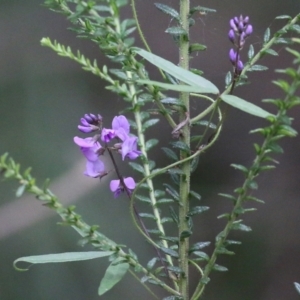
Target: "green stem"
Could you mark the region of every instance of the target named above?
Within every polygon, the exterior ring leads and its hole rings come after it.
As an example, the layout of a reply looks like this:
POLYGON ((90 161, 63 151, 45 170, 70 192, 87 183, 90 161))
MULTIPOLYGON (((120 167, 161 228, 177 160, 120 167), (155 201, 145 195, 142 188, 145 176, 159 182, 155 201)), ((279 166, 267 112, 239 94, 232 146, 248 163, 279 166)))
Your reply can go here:
MULTIPOLYGON (((190 176, 191 170, 189 161, 181 164, 182 175, 180 177, 180 189, 179 187, 180 200, 183 206, 179 206, 179 266, 182 272, 182 274, 179 280, 179 290, 182 295, 184 300, 189 300, 189 267, 188 260, 189 238, 181 238, 181 234, 190 230, 188 224, 187 216, 189 211, 190 176)), ((180 35, 179 58, 179 65, 184 69, 189 70, 189 20, 188 16, 190 12, 190 0, 180 0, 180 19, 182 28, 186 31, 186 35, 180 35)), ((180 93, 180 99, 187 109, 187 113, 181 113, 179 122, 183 122, 189 114, 190 107, 189 98, 189 93, 180 93)), ((182 129, 182 133, 180 140, 190 147, 190 125, 188 122, 182 129)), ((180 159, 185 159, 188 155, 185 151, 180 151, 180 159)))
MULTIPOLYGON (((142 122, 140 113, 140 109, 136 106, 137 102, 136 91, 135 87, 133 83, 128 83, 131 94, 132 100, 132 107, 136 107, 134 111, 135 120, 137 128, 137 134, 138 136, 140 149, 143 155, 143 162, 144 174, 147 179, 146 180, 149 190, 149 195, 153 212, 156 222, 157 227, 163 236, 165 236, 165 231, 161 219, 160 213, 157 206, 157 201, 154 193, 155 191, 152 179, 148 176, 152 174, 151 173, 149 165, 148 155, 146 150, 145 141, 145 137, 143 133, 142 122)), ((171 256, 167 255, 166 258, 169 264, 173 266, 174 264, 171 256)), ((169 248, 167 240, 162 240, 162 244, 165 248, 169 248)), ((127 77, 132 79, 131 72, 127 72, 127 77)), ((178 290, 177 282, 173 281, 175 289, 178 290)))

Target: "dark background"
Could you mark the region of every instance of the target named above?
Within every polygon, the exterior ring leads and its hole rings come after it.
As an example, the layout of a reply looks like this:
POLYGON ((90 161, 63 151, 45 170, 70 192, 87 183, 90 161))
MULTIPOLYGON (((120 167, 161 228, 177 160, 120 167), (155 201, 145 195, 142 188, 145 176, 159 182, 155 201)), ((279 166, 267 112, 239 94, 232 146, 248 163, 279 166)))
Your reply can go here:
MULTIPOLYGON (((109 178, 100 182, 83 176, 84 161, 72 140, 78 133, 76 128, 80 117, 87 112, 102 113, 108 126, 112 117, 124 108, 122 100, 117 96, 105 90, 103 82, 91 74, 83 71, 76 63, 58 56, 50 49, 41 47, 39 42, 42 37, 49 37, 82 52, 88 57, 97 59, 100 66, 109 63, 95 44, 85 40, 76 39, 74 33, 67 29, 70 25, 65 18, 46 9, 40 0, 0 0, 0 126, 1 130, 0 153, 8 151, 23 167, 32 166, 39 183, 48 177, 52 179, 52 189, 65 204, 76 204, 78 212, 91 224, 99 224, 101 231, 119 243, 125 243, 132 247, 144 263, 154 254, 142 237, 135 232, 129 216, 128 204, 124 198, 112 199, 108 186, 109 178)), ((254 195, 266 201, 265 205, 254 204, 258 211, 245 216, 244 220, 254 231, 245 234, 235 233, 230 237, 242 240, 242 246, 235 246, 236 256, 221 258, 219 262, 229 268, 229 273, 213 273, 203 299, 210 300, 219 299, 226 300, 251 299, 268 300, 295 299, 299 298, 293 286, 294 281, 300 281, 299 259, 300 255, 300 213, 299 188, 300 145, 299 138, 282 140, 285 155, 275 157, 281 161, 277 169, 262 175, 258 181, 260 188, 254 195)), ((0 299, 9 300, 64 299, 98 299, 97 293, 98 285, 107 265, 106 259, 72 263, 34 266, 27 272, 18 272, 13 269, 12 262, 22 256, 86 250, 77 245, 79 237, 71 228, 55 225, 61 220, 29 195, 17 200, 15 196, 16 186, 15 182, 0 182, 0 299)), ((192 180, 193 188, 202 195, 202 204, 212 207, 195 225, 193 241, 213 241, 214 237, 222 228, 224 221, 215 219, 217 215, 230 209, 230 204, 216 195, 220 192, 229 192, 243 182, 240 174, 229 167, 230 163, 250 164, 254 154, 252 143, 261 139, 257 136, 247 134, 250 130, 265 124, 264 121, 231 108, 228 114, 221 137, 212 150, 202 156, 200 165, 192 180)), ((231 45, 227 39, 229 18, 240 14, 249 15, 255 31, 247 43, 253 44, 256 51, 261 46, 265 29, 270 25, 273 31, 282 25, 284 21, 273 21, 277 15, 288 14, 294 16, 300 9, 299 1, 250 0, 246 1, 228 0, 195 1, 191 4, 215 8, 216 14, 196 15, 196 24, 192 29, 192 40, 208 45, 208 51, 195 54, 190 65, 204 70, 206 78, 212 81, 222 90, 224 86, 224 76, 231 67, 227 57, 231 45)), ((154 52, 177 63, 178 51, 170 36, 163 32, 172 24, 168 17, 155 9, 153 1, 137 0, 137 7, 142 28, 154 52)), ((269 106, 260 103, 262 98, 281 97, 280 91, 269 82, 279 76, 272 71, 277 68, 290 66, 292 59, 281 47, 277 47, 280 57, 266 57, 263 62, 271 68, 268 72, 248 74, 252 84, 237 90, 236 94, 271 111, 269 106)), ((106 299, 150 299, 150 295, 128 274, 124 280, 101 298, 106 299)), ((148 139, 160 132, 164 141, 171 131, 163 119, 157 126, 147 132, 148 139)), ((162 143, 150 154, 162 166, 165 162, 160 150, 162 143)), ((299 108, 295 108, 291 115, 296 118, 293 126, 300 131, 299 108)), ((197 113, 197 100, 192 100, 192 115, 197 113)), ((176 7, 179 1, 159 1, 176 7)), ((132 15, 128 6, 124 11, 125 18, 132 15)), ((192 275, 192 286, 196 283, 192 275)))

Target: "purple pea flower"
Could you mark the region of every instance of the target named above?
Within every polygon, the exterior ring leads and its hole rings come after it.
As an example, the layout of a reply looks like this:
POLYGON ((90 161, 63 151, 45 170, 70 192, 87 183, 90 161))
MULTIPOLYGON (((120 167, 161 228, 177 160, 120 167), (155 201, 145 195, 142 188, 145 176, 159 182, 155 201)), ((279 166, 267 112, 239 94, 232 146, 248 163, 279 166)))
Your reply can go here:
MULTIPOLYGON (((110 183, 110 189, 114 194, 114 196, 115 198, 119 196, 121 192, 123 192, 125 191, 125 187, 122 185, 120 180, 112 180, 110 183)), ((133 178, 131 177, 126 177, 128 178, 124 178, 123 181, 125 185, 127 190, 130 192, 132 192, 135 188, 136 184, 133 178)))
POLYGON ((127 157, 133 160, 140 156, 142 153, 141 151, 137 150, 137 137, 127 137, 127 139, 122 143, 122 147, 120 151, 121 151, 123 161, 124 160, 126 156, 127 157))
POLYGON ((102 128, 101 127, 102 123, 102 119, 101 115, 98 114, 97 116, 93 114, 85 114, 83 118, 80 119, 81 125, 78 125, 78 128, 81 132, 88 133, 95 131, 97 131, 102 128))
POLYGON ((101 136, 101 140, 107 143, 111 140, 117 136, 120 140, 124 141, 128 136, 130 131, 130 125, 126 117, 122 115, 114 117, 114 118, 112 122, 112 129, 109 129, 103 128, 101 136))
POLYGON ((86 171, 85 169, 84 175, 95 178, 100 177, 100 178, 106 175, 107 173, 105 169, 104 163, 99 159, 99 152, 100 154, 102 148, 100 144, 92 138, 91 137, 83 139, 78 137, 74 137, 74 142, 79 146, 81 151, 85 157, 87 161, 86 164, 86 171))

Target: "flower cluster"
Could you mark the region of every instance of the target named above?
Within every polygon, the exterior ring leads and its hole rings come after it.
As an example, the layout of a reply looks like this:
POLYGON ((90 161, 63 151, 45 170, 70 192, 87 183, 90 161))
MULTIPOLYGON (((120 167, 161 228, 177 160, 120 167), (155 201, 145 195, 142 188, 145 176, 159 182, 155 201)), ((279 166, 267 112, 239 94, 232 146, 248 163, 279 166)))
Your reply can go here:
MULTIPOLYGON (((92 137, 82 138, 75 136, 73 141, 79 146, 82 153, 86 159, 86 167, 84 175, 95 178, 101 178, 108 174, 104 164, 100 157, 104 154, 106 150, 117 150, 117 152, 121 154, 123 162, 125 158, 135 159, 141 155, 141 151, 137 149, 138 140, 136 136, 130 135, 130 125, 126 117, 122 115, 114 117, 111 129, 102 128, 102 119, 101 115, 85 114, 83 118, 79 119, 81 124, 77 126, 81 132, 85 133, 98 132, 92 137), (113 139, 117 139, 118 141, 113 147, 109 148, 107 144, 113 139), (99 141, 100 139, 106 145, 102 147, 99 141)), ((131 176, 126 178, 120 178, 116 180, 112 180, 110 184, 110 189, 116 198, 120 193, 126 190, 129 193, 133 191, 135 187, 135 181, 131 176)))
POLYGON ((229 40, 232 42, 235 47, 235 49, 231 48, 229 52, 229 58, 235 69, 238 74, 240 74, 243 69, 244 65, 240 59, 240 51, 243 47, 245 43, 246 38, 250 36, 253 32, 253 28, 251 24, 249 24, 249 16, 243 17, 241 14, 240 17, 235 17, 230 20, 230 29, 228 35, 229 40))

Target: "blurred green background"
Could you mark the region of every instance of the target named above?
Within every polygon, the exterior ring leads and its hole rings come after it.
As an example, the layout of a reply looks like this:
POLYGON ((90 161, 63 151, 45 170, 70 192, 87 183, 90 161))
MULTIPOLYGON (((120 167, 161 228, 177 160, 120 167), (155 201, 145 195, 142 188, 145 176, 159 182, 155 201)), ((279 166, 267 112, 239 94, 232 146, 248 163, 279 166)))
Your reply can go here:
MULTIPOLYGON (((1 130, 0 153, 8 152, 25 167, 32 166, 39 183, 48 177, 52 179, 52 189, 65 204, 76 204, 78 213, 91 224, 99 224, 102 231, 117 242, 133 248, 143 263, 155 254, 141 236, 135 232, 129 216, 128 204, 125 198, 111 199, 107 177, 100 182, 83 176, 84 161, 72 140, 76 134, 79 118, 86 112, 100 113, 109 125, 112 117, 124 108, 122 99, 104 89, 103 82, 91 74, 81 70, 77 64, 57 55, 49 49, 41 47, 39 42, 42 37, 49 37, 75 49, 79 49, 88 57, 97 59, 99 65, 109 64, 96 45, 85 40, 76 39, 74 33, 67 29, 70 25, 62 15, 55 14, 44 7, 42 0, 0 0, 0 126, 1 130)), ((300 144, 298 138, 283 141, 285 155, 278 157, 280 164, 276 170, 265 174, 258 179, 260 188, 255 195, 267 202, 257 212, 245 216, 245 223, 252 227, 253 231, 243 235, 234 232, 231 237, 242 240, 242 245, 235 247, 236 255, 228 258, 220 258, 220 263, 229 267, 229 272, 212 274, 204 299, 209 300, 263 300, 300 299, 293 287, 294 280, 300 282, 300 206, 299 191, 300 144)), ((70 228, 57 225, 59 218, 29 195, 16 200, 15 193, 17 187, 14 182, 0 182, 0 300, 13 300, 59 299, 66 300, 98 299, 97 293, 98 285, 107 265, 106 259, 74 263, 34 266, 27 272, 18 272, 13 269, 12 262, 22 256, 83 250, 77 243, 79 236, 70 228)), ((202 195, 202 204, 212 206, 200 221, 195 222, 193 241, 212 241, 223 225, 223 220, 216 220, 216 215, 230 209, 230 204, 216 195, 220 192, 229 192, 241 183, 240 174, 229 167, 230 163, 250 164, 253 157, 252 143, 260 138, 247 134, 250 130, 266 123, 231 108, 226 120, 222 136, 211 151, 202 156, 200 165, 192 180, 194 189, 202 195)), ((253 43, 255 49, 260 49, 265 29, 269 26, 275 30, 284 21, 273 21, 275 16, 285 14, 294 15, 300 11, 299 0, 276 1, 272 0, 225 0, 195 1, 191 4, 215 8, 218 14, 196 15, 196 24, 192 29, 192 40, 208 45, 208 51, 194 55, 191 66, 205 70, 205 76, 222 89, 225 75, 231 67, 227 57, 231 46, 227 39, 228 24, 230 17, 241 14, 249 15, 254 28, 254 33, 247 43, 253 43)), ((171 23, 169 18, 155 9, 152 0, 136 0, 142 27, 154 52, 173 61, 178 62, 177 49, 170 36, 164 32, 171 23)), ((269 80, 278 78, 273 69, 291 65, 292 57, 286 54, 282 47, 277 47, 281 57, 266 57, 263 62, 271 68, 268 72, 249 74, 252 84, 238 90, 237 95, 271 110, 260 102, 262 98, 281 96, 280 92, 269 80)), ((102 299, 151 299, 146 291, 128 274, 123 281, 105 295, 102 299)), ((163 119, 158 125, 147 133, 149 139, 159 132, 164 140, 171 134, 163 119)), ((160 150, 162 143, 150 153, 158 162, 158 166, 162 166, 164 158, 160 150)), ((295 108, 292 115, 296 118, 294 127, 300 131, 299 108, 295 108)), ((179 1, 166 0, 161 3, 177 6, 179 1)), ((130 7, 124 9, 124 17, 131 17, 130 7)), ((192 113, 196 113, 197 103, 192 101, 192 113)), ((192 286, 196 284, 193 273, 192 286)))

